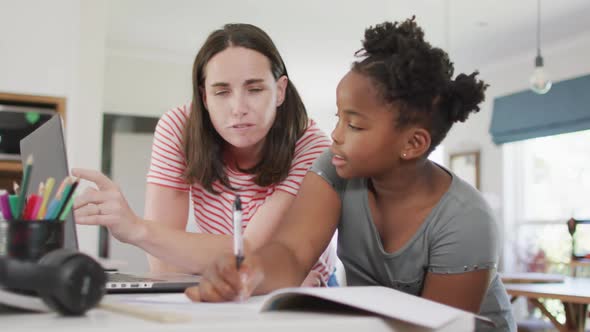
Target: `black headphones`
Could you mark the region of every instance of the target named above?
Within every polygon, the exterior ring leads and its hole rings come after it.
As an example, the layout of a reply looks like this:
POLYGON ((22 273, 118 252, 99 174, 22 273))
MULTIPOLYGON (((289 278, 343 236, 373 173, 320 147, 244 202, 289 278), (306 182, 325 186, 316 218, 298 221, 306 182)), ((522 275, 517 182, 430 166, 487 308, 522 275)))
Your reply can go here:
POLYGON ((64 315, 81 315, 98 304, 105 293, 106 275, 102 267, 95 260, 88 256, 72 250, 64 249, 58 249, 45 255, 37 262, 29 262, 7 257, 0 257, 0 284, 9 290, 22 291, 32 291, 38 294, 50 308, 64 315))

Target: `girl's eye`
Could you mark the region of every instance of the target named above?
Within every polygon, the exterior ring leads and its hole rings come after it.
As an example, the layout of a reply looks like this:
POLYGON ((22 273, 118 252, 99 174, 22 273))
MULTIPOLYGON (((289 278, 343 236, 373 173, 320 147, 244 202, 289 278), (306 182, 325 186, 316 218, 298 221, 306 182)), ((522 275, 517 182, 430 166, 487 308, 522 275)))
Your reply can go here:
POLYGON ((219 90, 221 91, 217 91, 213 94, 217 96, 218 95, 225 95, 229 93, 229 91, 225 90, 219 90))
POLYGON ((249 91, 252 92, 257 93, 255 92, 260 92, 264 89, 260 88, 250 88, 249 91))
POLYGON ((351 125, 353 124, 348 124, 348 126, 351 130, 355 131, 359 131, 364 129, 359 127, 358 127, 351 125))

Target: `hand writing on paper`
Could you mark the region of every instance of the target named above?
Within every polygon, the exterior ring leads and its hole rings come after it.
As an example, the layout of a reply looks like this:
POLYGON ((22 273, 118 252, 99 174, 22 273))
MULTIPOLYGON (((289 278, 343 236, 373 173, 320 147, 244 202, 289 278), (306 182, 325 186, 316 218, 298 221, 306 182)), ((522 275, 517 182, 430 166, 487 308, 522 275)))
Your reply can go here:
POLYGON ((83 194, 77 197, 74 202, 74 215, 77 223, 84 225, 101 225, 107 227, 112 235, 121 242, 131 243, 134 236, 137 236, 142 224, 140 218, 132 211, 118 186, 102 173, 97 171, 84 169, 73 169, 71 174, 85 180, 95 183, 98 189, 90 188, 86 189, 83 194))
POLYGON ((250 253, 245 255, 245 259, 238 270, 236 266, 236 258, 232 255, 227 255, 220 258, 213 264, 208 267, 201 280, 198 286, 191 287, 186 289, 185 293, 193 302, 216 302, 239 301, 245 300, 251 296, 253 292, 263 280, 263 273, 256 255, 250 253))

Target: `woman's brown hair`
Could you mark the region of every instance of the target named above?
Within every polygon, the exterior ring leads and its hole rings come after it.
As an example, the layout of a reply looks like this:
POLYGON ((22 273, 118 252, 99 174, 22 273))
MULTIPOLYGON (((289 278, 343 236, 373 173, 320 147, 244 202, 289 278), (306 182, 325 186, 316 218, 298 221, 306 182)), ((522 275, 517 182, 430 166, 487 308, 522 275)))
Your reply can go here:
MULTIPOLYGON (((287 71, 283 61, 276 47, 268 35, 258 27, 248 24, 227 24, 222 28, 211 33, 198 53, 194 61, 192 78, 193 84, 193 99, 190 114, 184 132, 184 151, 188 165, 183 175, 188 183, 198 182, 209 192, 219 194, 213 188, 213 184, 219 180, 221 184, 228 188, 232 189, 224 169, 223 158, 223 149, 224 141, 212 125, 209 115, 203 103, 201 92, 205 82, 204 71, 205 67, 212 57, 230 47, 242 47, 256 51, 266 56, 269 60, 273 77, 277 80, 283 75, 288 77, 287 71)), ((239 170, 249 174, 255 174, 254 182, 258 185, 263 187, 278 183, 287 177, 294 155, 295 145, 306 129, 308 120, 306 109, 294 85, 289 79, 284 102, 278 107, 274 123, 267 134, 262 151, 262 159, 252 168, 239 170)))

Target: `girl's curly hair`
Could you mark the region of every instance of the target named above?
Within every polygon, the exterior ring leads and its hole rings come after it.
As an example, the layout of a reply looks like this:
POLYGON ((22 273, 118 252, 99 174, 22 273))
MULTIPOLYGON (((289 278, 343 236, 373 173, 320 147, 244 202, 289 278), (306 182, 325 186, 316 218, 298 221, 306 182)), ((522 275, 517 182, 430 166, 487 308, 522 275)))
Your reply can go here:
POLYGON ((468 74, 460 74, 453 80, 454 67, 446 52, 439 48, 433 47, 424 40, 424 33, 413 17, 401 23, 386 22, 366 29, 362 48, 354 54, 364 59, 354 62, 352 69, 369 77, 377 87, 379 95, 386 103, 399 105, 398 128, 413 124, 423 124, 431 134, 431 144, 428 154, 443 140, 454 122, 464 122, 471 112, 479 112, 479 105, 485 98, 484 93, 488 85, 477 78, 478 71, 468 74))

